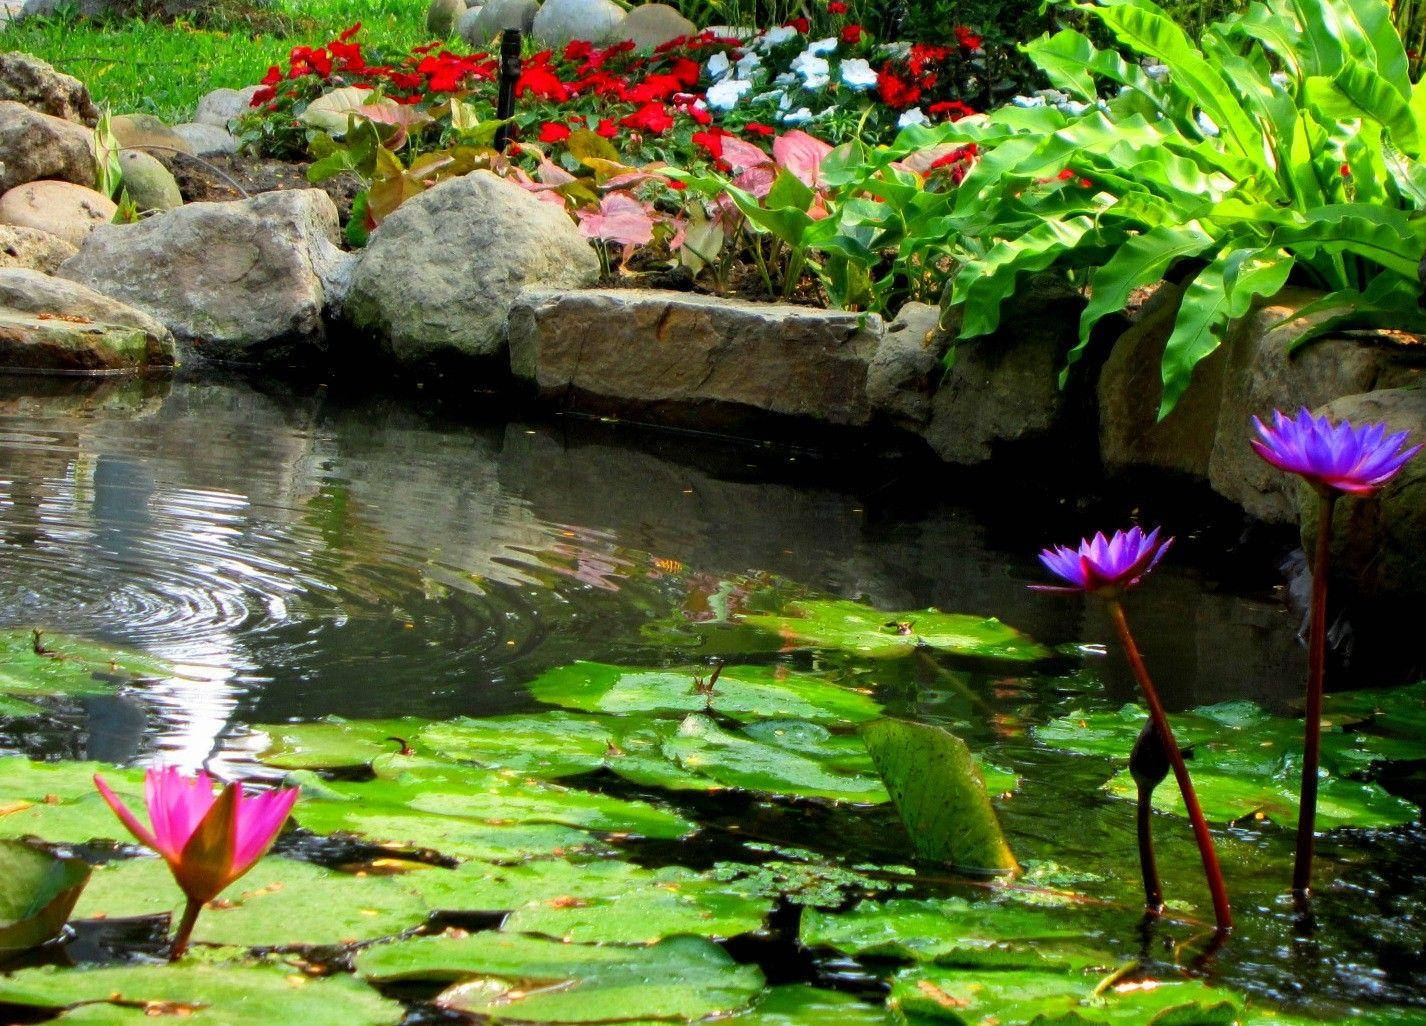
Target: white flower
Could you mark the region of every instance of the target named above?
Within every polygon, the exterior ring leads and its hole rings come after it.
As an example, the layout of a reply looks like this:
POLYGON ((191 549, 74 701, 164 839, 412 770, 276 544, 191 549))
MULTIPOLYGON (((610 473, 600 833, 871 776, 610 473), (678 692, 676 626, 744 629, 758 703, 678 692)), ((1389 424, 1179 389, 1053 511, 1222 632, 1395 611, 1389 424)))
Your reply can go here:
POLYGON ((830 80, 830 66, 828 61, 824 58, 813 55, 809 51, 805 51, 794 59, 791 66, 804 80, 805 88, 812 90, 825 88, 830 80))
POLYGON ((798 76, 791 71, 781 73, 773 79, 774 84, 785 87, 798 84, 798 76))
POLYGON ((767 101, 772 101, 783 102, 785 99, 785 94, 782 89, 768 91, 757 95, 752 98, 752 102, 757 103, 767 101))
POLYGON ((874 87, 877 82, 877 73, 866 59, 860 58, 843 60, 840 65, 840 78, 843 83, 854 90, 865 90, 874 87))
POLYGON ((795 111, 787 112, 780 115, 779 119, 782 123, 792 125, 798 125, 805 124, 811 121, 813 116, 810 110, 806 107, 802 107, 795 111))
POLYGON ((730 62, 726 53, 720 52, 711 57, 707 63, 706 67, 711 79, 715 81, 724 76, 730 68, 730 62))
POLYGON ((1024 109, 1031 109, 1044 107, 1047 105, 1043 96, 1030 96, 1018 95, 1010 101, 1015 106, 1024 109))
POLYGON ((749 78, 762 67, 762 61, 759 55, 753 51, 749 51, 736 62, 736 73, 738 77, 749 78))
POLYGON ((1216 137, 1220 134, 1220 129, 1212 119, 1203 111, 1199 111, 1196 116, 1195 121, 1197 126, 1204 136, 1209 138, 1216 137))
POLYGON ((746 80, 724 79, 709 87, 706 93, 706 101, 709 107, 716 110, 729 110, 734 107, 743 96, 752 88, 752 83, 746 80))
POLYGON ((913 107, 903 112, 898 120, 898 128, 904 128, 913 125, 920 125, 925 124, 929 121, 927 117, 920 107, 913 107))
POLYGON ((810 43, 805 52, 815 56, 820 56, 832 53, 837 49, 838 41, 837 37, 830 37, 819 40, 810 43))
POLYGON ((771 49, 792 39, 799 33, 792 26, 780 26, 768 30, 755 44, 756 49, 765 53, 771 49))
POLYGON ((793 102, 792 97, 784 93, 780 97, 778 101, 778 106, 779 110, 785 112, 791 108, 793 102))

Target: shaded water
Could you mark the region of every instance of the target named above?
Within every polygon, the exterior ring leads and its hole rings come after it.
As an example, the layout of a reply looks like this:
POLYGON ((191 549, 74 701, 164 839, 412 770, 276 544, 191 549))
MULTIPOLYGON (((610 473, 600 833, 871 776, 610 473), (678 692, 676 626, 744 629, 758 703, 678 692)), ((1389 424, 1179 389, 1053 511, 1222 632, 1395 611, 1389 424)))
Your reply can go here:
MULTIPOLYGON (((950 475, 898 457, 823 461, 810 453, 592 425, 450 416, 417 402, 264 393, 242 383, 186 383, 35 396, 35 382, 8 382, 0 392, 0 626, 38 626, 129 644, 178 662, 181 675, 122 698, 87 699, 0 734, 0 751, 129 762, 160 761, 250 774, 254 741, 243 724, 325 716, 478 715, 537 708, 521 685, 544 669, 579 658, 636 663, 670 658, 638 632, 649 620, 716 605, 722 581, 749 574, 897 610, 930 606, 996 616, 1047 643, 1085 646, 1082 671, 1067 677, 1012 678, 972 667, 943 671, 914 659, 875 667, 879 696, 891 710, 950 725, 1026 781, 1002 814, 1020 857, 1091 868, 1105 879, 1104 940, 1131 956, 1139 950, 1132 806, 1098 795, 1104 765, 1037 750, 1024 731, 1076 702, 1114 705, 1134 695, 1118 656, 1102 654, 1108 626, 1092 606, 1030 594, 1039 546, 1071 537, 1093 516, 1120 527, 1134 508, 1110 499, 1091 507, 1021 481, 962 505, 950 475)), ((1325 887, 1314 938, 1295 939, 1285 886, 1289 831, 1250 823, 1223 840, 1243 927, 1210 971, 1229 983, 1278 997, 1344 1004, 1426 1003, 1423 836, 1417 828, 1371 835, 1334 834, 1323 846, 1325 887)), ((1294 619, 1273 592, 1276 551, 1249 548, 1224 560, 1220 536, 1199 532, 1197 516, 1171 507, 1168 527, 1184 537, 1174 561, 1134 597, 1130 614, 1173 708, 1246 697, 1283 711, 1300 690, 1304 667, 1294 619)), ((905 860, 904 840, 888 809, 849 814, 722 797, 698 806, 715 846, 722 827, 737 826, 741 835, 892 862, 905 860)), ((1171 895, 1202 905, 1188 832, 1160 817, 1161 851, 1171 895)), ((1194 931, 1167 923, 1147 944, 1157 958, 1194 931)), ((830 962, 815 970, 834 983, 844 970, 830 962)))

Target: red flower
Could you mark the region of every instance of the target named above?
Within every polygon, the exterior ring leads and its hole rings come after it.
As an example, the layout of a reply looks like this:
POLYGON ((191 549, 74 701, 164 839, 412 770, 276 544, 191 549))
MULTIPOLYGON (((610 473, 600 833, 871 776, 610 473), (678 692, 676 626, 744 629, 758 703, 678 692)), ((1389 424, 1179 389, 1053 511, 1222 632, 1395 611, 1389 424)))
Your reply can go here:
POLYGON ((669 179, 667 182, 669 188, 675 191, 684 191, 687 187, 686 183, 682 181, 669 179))
POLYGON ((1351 173, 1350 165, 1344 163, 1340 166, 1339 171, 1341 177, 1346 178, 1350 177, 1351 173))
POLYGON ((890 65, 885 65, 878 73, 877 90, 882 102, 895 109, 909 108, 918 102, 921 96, 921 89, 919 85, 904 81, 891 70, 890 65))
POLYGON ((1069 168, 1065 168, 1059 172, 1057 178, 1061 181, 1067 181, 1071 180, 1076 176, 1073 170, 1069 168))
POLYGON ((855 45, 859 43, 863 37, 864 31, 863 26, 856 24, 849 24, 842 29, 841 34, 842 41, 850 45, 855 45))
POLYGON ((828 13, 836 15, 846 14, 849 8, 847 4, 841 0, 832 0, 827 7, 828 13))
POLYGON ((265 86, 260 88, 254 93, 250 102, 250 106, 255 107, 259 107, 274 100, 277 92, 273 86, 265 86))
POLYGON ((606 139, 616 137, 618 133, 618 128, 612 119, 608 118, 602 118, 595 129, 596 134, 606 139))
POLYGON ((925 44, 913 44, 910 50, 908 64, 912 75, 919 79, 926 75, 929 65, 945 61, 952 54, 948 47, 925 44))
POLYGON ((983 41, 981 37, 964 25, 956 25, 953 30, 959 44, 965 50, 972 51, 980 48, 983 41))
POLYGON ((283 78, 280 68, 276 65, 271 65, 262 79, 260 84, 264 86, 276 86, 283 78))
POLYGON ((957 100, 941 101, 930 105, 927 109, 928 114, 934 117, 945 117, 953 122, 977 112, 971 106, 957 100))
POLYGON ((567 125, 557 122, 546 122, 541 125, 538 137, 540 142, 549 144, 562 142, 568 139, 572 131, 567 125))
POLYGON ((592 55, 594 48, 592 43, 582 40, 572 40, 566 46, 563 53, 563 57, 567 61, 585 60, 592 55))
POLYGON ((674 120, 662 103, 648 101, 633 113, 621 119, 620 123, 626 127, 654 135, 661 135, 673 127, 674 120))
POLYGON ((748 122, 743 127, 744 133, 752 136, 769 137, 774 135, 776 131, 772 126, 757 122, 748 122))
POLYGON ((804 17, 797 17, 785 23, 785 27, 791 27, 795 29, 800 33, 804 35, 810 33, 810 23, 808 19, 804 17))
POLYGON ((517 97, 522 96, 528 91, 538 98, 551 101, 562 102, 569 98, 569 89, 546 64, 532 61, 525 66, 516 82, 515 93, 517 97))
POLYGON ((723 154, 722 131, 718 129, 692 133, 691 140, 693 144, 704 149, 715 159, 721 158, 723 154))
POLYGON ((1078 184, 1084 188, 1088 188, 1092 187, 1094 183, 1090 179, 1086 178, 1080 178, 1078 184))
POLYGON ((362 29, 362 23, 358 21, 341 33, 338 38, 341 42, 346 42, 356 35, 362 29))
POLYGON ((687 58, 680 58, 675 61, 669 74, 680 82, 684 89, 693 89, 697 86, 701 71, 699 63, 687 58))

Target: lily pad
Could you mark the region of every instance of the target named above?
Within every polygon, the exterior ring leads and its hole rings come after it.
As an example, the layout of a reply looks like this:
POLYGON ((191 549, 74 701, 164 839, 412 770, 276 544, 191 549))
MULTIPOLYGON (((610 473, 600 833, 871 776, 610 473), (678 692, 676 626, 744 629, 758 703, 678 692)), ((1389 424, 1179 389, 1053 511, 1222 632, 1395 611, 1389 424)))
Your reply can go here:
POLYGON ((347 720, 337 717, 328 717, 322 720, 308 723, 254 725, 253 730, 267 735, 270 744, 258 755, 262 763, 283 769, 332 769, 361 766, 382 754, 401 750, 401 740, 410 743, 431 721, 413 717, 377 720, 347 720))
POLYGON ((531 858, 577 854, 597 855, 611 850, 599 836, 573 827, 539 823, 489 824, 463 818, 411 810, 352 807, 345 803, 312 803, 297 807, 300 825, 321 834, 347 833, 399 853, 434 851, 448 856, 502 862, 516 862, 531 858))
POLYGON ((955 966, 1010 969, 1077 970, 1106 964, 1108 956, 1089 947, 1085 930, 1068 919, 1064 909, 1045 909, 1009 902, 970 902, 956 898, 934 900, 894 899, 883 902, 865 901, 843 914, 810 909, 803 912, 799 936, 803 945, 831 947, 850 955, 893 957, 955 966))
POLYGON ((1232 1026, 1242 1009, 1236 996, 1197 981, 1165 980, 1126 982, 1107 988, 1103 994, 1095 995, 1096 977, 1044 971, 970 972, 932 967, 922 967, 901 972, 893 981, 887 1005, 913 1023, 945 1022, 965 1026, 1027 1026, 1052 1023, 1074 1026, 1081 1024, 1114 1024, 1118 1026, 1138 1026, 1180 1024, 1196 1026, 1232 1026))
POLYGON ((18 841, 0 841, 0 953, 26 950, 49 941, 60 934, 90 875, 90 868, 82 860, 60 857, 44 850, 18 841))
POLYGON ((0 980, 0 1003, 48 1010, 68 1010, 57 1021, 114 1026, 140 1026, 169 1018, 196 1026, 273 1026, 280 1023, 300 1023, 304 1026, 393 1026, 403 1020, 404 1008, 348 976, 313 977, 282 965, 181 963, 176 965, 130 965, 83 969, 38 968, 22 970, 0 980))
POLYGON ((674 937, 649 946, 584 945, 504 933, 484 932, 462 937, 424 937, 368 948, 357 957, 357 972, 377 983, 411 980, 457 981, 437 998, 438 1005, 452 1010, 529 1023, 613 1023, 667 1020, 686 1022, 742 1011, 763 986, 763 976, 756 967, 737 964, 723 949, 700 937, 674 937))
POLYGON ((590 712, 611 713, 678 713, 709 712, 740 720, 767 719, 795 719, 833 725, 851 725, 877 717, 881 707, 865 693, 840 686, 821 675, 795 672, 784 666, 731 666, 723 668, 714 682, 710 666, 666 670, 627 668, 603 663, 581 661, 548 671, 529 684, 533 696, 547 703, 590 712))
POLYGON ((885 1008, 880 1004, 870 1005, 852 995, 803 985, 789 985, 769 988, 751 1009, 723 1022, 738 1026, 887 1026, 888 1020, 885 1008))
POLYGON ((1426 680, 1409 686, 1340 693, 1326 696, 1324 702, 1324 717, 1329 722, 1341 724, 1366 722, 1370 730, 1398 736, 1415 741, 1419 754, 1414 758, 1426 758, 1426 742, 1421 741, 1426 735, 1426 680))
POLYGON ((41 708, 28 699, 41 696, 85 696, 113 693, 115 678, 145 678, 170 676, 174 668, 166 661, 124 648, 106 645, 67 635, 19 629, 0 630, 0 716, 28 716, 39 712, 41 708), (107 675, 111 680, 100 679, 99 674, 107 675))
MULTIPOLYGON (((299 861, 272 857, 265 859, 203 911, 193 936, 196 942, 251 947, 339 945, 396 934, 421 924, 427 917, 427 905, 400 875, 363 875, 342 873, 299 861)), ((153 858, 137 858, 98 866, 74 913, 77 919, 124 918, 168 913, 182 906, 182 896, 163 861, 153 858)))
POLYGON ((568 776, 600 768, 614 739, 617 727, 616 720, 596 718, 557 711, 538 714, 459 719, 433 725, 420 734, 419 749, 444 758, 471 762, 491 767, 511 769, 546 778, 568 776))
POLYGON ((34 837, 53 843, 80 843, 95 839, 129 840, 128 833, 98 795, 92 779, 96 772, 102 773, 118 793, 127 799, 139 800, 142 793, 142 772, 89 762, 40 762, 19 758, 2 758, 0 762, 0 837, 34 837))
POLYGON ((940 727, 886 718, 864 726, 861 733, 920 858, 948 863, 963 871, 986 873, 1016 873, 1019 867, 1002 831, 983 779, 965 743, 940 727))
POLYGON ((870 658, 899 658, 910 654, 921 647, 965 656, 1019 662, 1031 662, 1050 658, 1053 652, 995 618, 941 612, 937 610, 883 612, 861 603, 845 600, 805 600, 789 604, 781 614, 744 614, 739 622, 779 636, 784 649, 814 648, 844 651, 870 658))

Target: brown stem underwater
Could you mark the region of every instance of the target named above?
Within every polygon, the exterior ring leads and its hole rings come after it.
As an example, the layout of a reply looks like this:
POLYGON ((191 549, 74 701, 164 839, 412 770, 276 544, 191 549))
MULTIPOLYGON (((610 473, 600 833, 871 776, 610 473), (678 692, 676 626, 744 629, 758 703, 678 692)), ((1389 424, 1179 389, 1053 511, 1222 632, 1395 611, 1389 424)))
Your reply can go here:
POLYGON ((1315 843, 1315 819, 1318 791, 1322 713, 1325 675, 1327 598, 1333 515, 1337 493, 1326 489, 1319 494, 1318 525, 1312 574, 1312 595, 1309 637, 1308 677, 1304 732, 1304 747, 1295 861, 1292 886, 1295 894, 1304 898, 1310 889, 1315 843))

